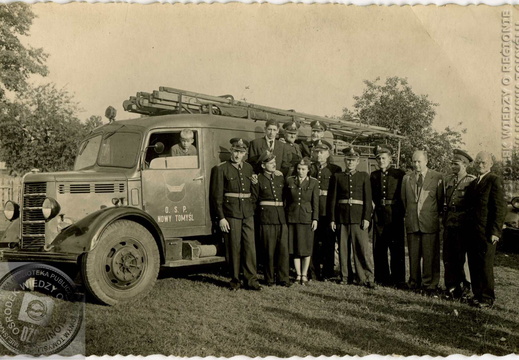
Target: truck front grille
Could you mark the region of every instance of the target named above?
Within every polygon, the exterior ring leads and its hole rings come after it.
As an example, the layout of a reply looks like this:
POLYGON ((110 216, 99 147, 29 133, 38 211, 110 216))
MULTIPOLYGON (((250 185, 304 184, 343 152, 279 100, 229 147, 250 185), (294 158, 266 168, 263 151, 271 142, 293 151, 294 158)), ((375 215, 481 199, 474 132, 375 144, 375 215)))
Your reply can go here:
POLYGON ((23 200, 22 221, 22 235, 21 248, 27 250, 40 250, 45 244, 45 220, 42 213, 42 206, 46 196, 46 182, 39 182, 37 183, 25 183, 24 186, 23 200))

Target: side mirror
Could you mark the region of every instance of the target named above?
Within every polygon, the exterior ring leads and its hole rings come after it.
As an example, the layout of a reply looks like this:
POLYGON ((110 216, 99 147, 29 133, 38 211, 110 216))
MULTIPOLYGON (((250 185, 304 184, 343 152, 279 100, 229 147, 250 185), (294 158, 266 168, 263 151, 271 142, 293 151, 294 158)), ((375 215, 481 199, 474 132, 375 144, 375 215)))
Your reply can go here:
POLYGON ((153 150, 158 154, 160 154, 164 152, 165 147, 163 143, 161 142, 157 142, 155 145, 149 146, 155 149, 153 150))

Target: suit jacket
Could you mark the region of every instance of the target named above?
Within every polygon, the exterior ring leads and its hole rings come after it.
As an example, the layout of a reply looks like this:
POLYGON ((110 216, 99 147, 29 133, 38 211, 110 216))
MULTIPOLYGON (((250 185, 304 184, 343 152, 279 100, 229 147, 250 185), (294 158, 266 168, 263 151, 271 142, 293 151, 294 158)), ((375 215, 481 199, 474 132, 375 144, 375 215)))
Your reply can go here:
POLYGON ((258 175, 258 185, 252 188, 252 193, 253 203, 257 204, 257 212, 259 215, 260 224, 266 225, 271 224, 286 224, 286 216, 284 206, 269 206, 260 204, 261 201, 270 201, 283 202, 285 179, 282 175, 269 177, 263 173, 258 175))
POLYGON ((247 163, 243 163, 240 171, 229 160, 216 166, 212 169, 210 189, 211 204, 214 209, 214 220, 218 221, 224 218, 228 217, 241 219, 253 216, 254 212, 254 207, 252 201, 252 197, 245 198, 231 197, 225 196, 225 193, 234 193, 251 194, 251 188, 255 186, 251 182, 251 178, 253 174, 253 170, 251 165, 247 163))
POLYGON ((328 211, 329 221, 334 221, 341 224, 360 224, 362 220, 370 221, 372 214, 372 199, 371 186, 369 176, 366 172, 361 172, 357 171, 352 175, 346 172, 336 173, 331 178, 328 195, 328 211), (345 200, 350 199, 363 201, 363 205, 357 204, 349 204, 339 203, 339 200, 345 200))
POLYGON ((471 232, 473 231, 490 242, 492 234, 501 238, 502 228, 506 214, 506 204, 504 198, 503 184, 501 178, 492 173, 488 173, 481 180, 478 185, 477 180, 472 181, 467 187, 465 194, 465 203, 467 207, 467 223, 466 225, 471 232))
MULTIPOLYGON (((269 149, 266 138, 262 137, 257 139, 252 140, 249 145, 249 157, 247 161, 253 166, 254 170, 257 174, 262 173, 261 162, 260 164, 258 160, 262 153, 269 149)), ((273 153, 276 157, 276 169, 282 171, 286 177, 290 167, 290 155, 287 148, 285 144, 284 144, 278 140, 274 140, 274 148, 273 153)))
POLYGON ((314 220, 318 220, 319 216, 319 185, 316 179, 308 177, 304 180, 302 184, 298 184, 298 179, 294 176, 287 177, 287 183, 285 189, 285 193, 287 204, 287 217, 289 223, 310 224, 314 220))
POLYGON ((373 201, 375 204, 374 219, 377 224, 385 225, 396 222, 400 222, 402 224, 404 216, 404 207, 402 203, 401 195, 402 181, 405 173, 402 169, 397 169, 390 167, 385 174, 380 169, 371 173, 370 178, 372 191, 373 201), (393 204, 383 204, 383 200, 391 200, 393 204))
POLYGON ((408 233, 416 232, 429 233, 434 233, 439 231, 439 220, 443 205, 443 178, 442 174, 430 169, 429 168, 423 182, 422 189, 418 195, 417 189, 417 176, 415 172, 405 175, 403 179, 401 194, 403 203, 405 210, 405 226, 408 233))
MULTIPOLYGON (((329 163, 323 168, 321 169, 318 163, 312 163, 310 169, 310 175, 318 180, 320 190, 329 191, 330 180, 334 174, 342 171, 341 167, 337 165, 329 163)), ((320 217, 324 217, 327 213, 327 195, 320 195, 319 204, 319 213, 320 217)))

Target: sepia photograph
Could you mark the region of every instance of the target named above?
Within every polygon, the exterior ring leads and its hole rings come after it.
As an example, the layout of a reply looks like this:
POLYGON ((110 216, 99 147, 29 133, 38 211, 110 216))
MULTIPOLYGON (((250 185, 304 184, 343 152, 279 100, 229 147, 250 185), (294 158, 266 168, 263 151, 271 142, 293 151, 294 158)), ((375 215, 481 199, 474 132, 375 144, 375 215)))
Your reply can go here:
POLYGON ((289 3, 285 4, 53 3, 0 2, 0 351, 0 356, 161 355, 180 357, 314 357, 384 355, 397 356, 506 355, 519 353, 519 9, 513 5, 380 6, 289 3))

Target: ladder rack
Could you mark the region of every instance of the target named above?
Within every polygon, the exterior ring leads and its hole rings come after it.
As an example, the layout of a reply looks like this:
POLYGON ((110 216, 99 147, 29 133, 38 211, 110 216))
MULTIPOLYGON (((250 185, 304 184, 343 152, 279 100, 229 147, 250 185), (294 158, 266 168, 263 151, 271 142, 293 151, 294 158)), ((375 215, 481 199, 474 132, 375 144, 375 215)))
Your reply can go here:
POLYGON ((152 116, 171 114, 205 114, 229 116, 238 118, 264 121, 273 119, 283 123, 289 121, 294 120, 300 123, 309 125, 312 121, 317 120, 326 124, 329 130, 336 136, 348 138, 388 138, 401 139, 405 137, 389 131, 386 127, 374 126, 360 123, 308 114, 259 105, 235 100, 233 96, 229 95, 215 96, 198 93, 163 86, 151 93, 139 92, 123 102, 123 106, 126 111, 152 116))

